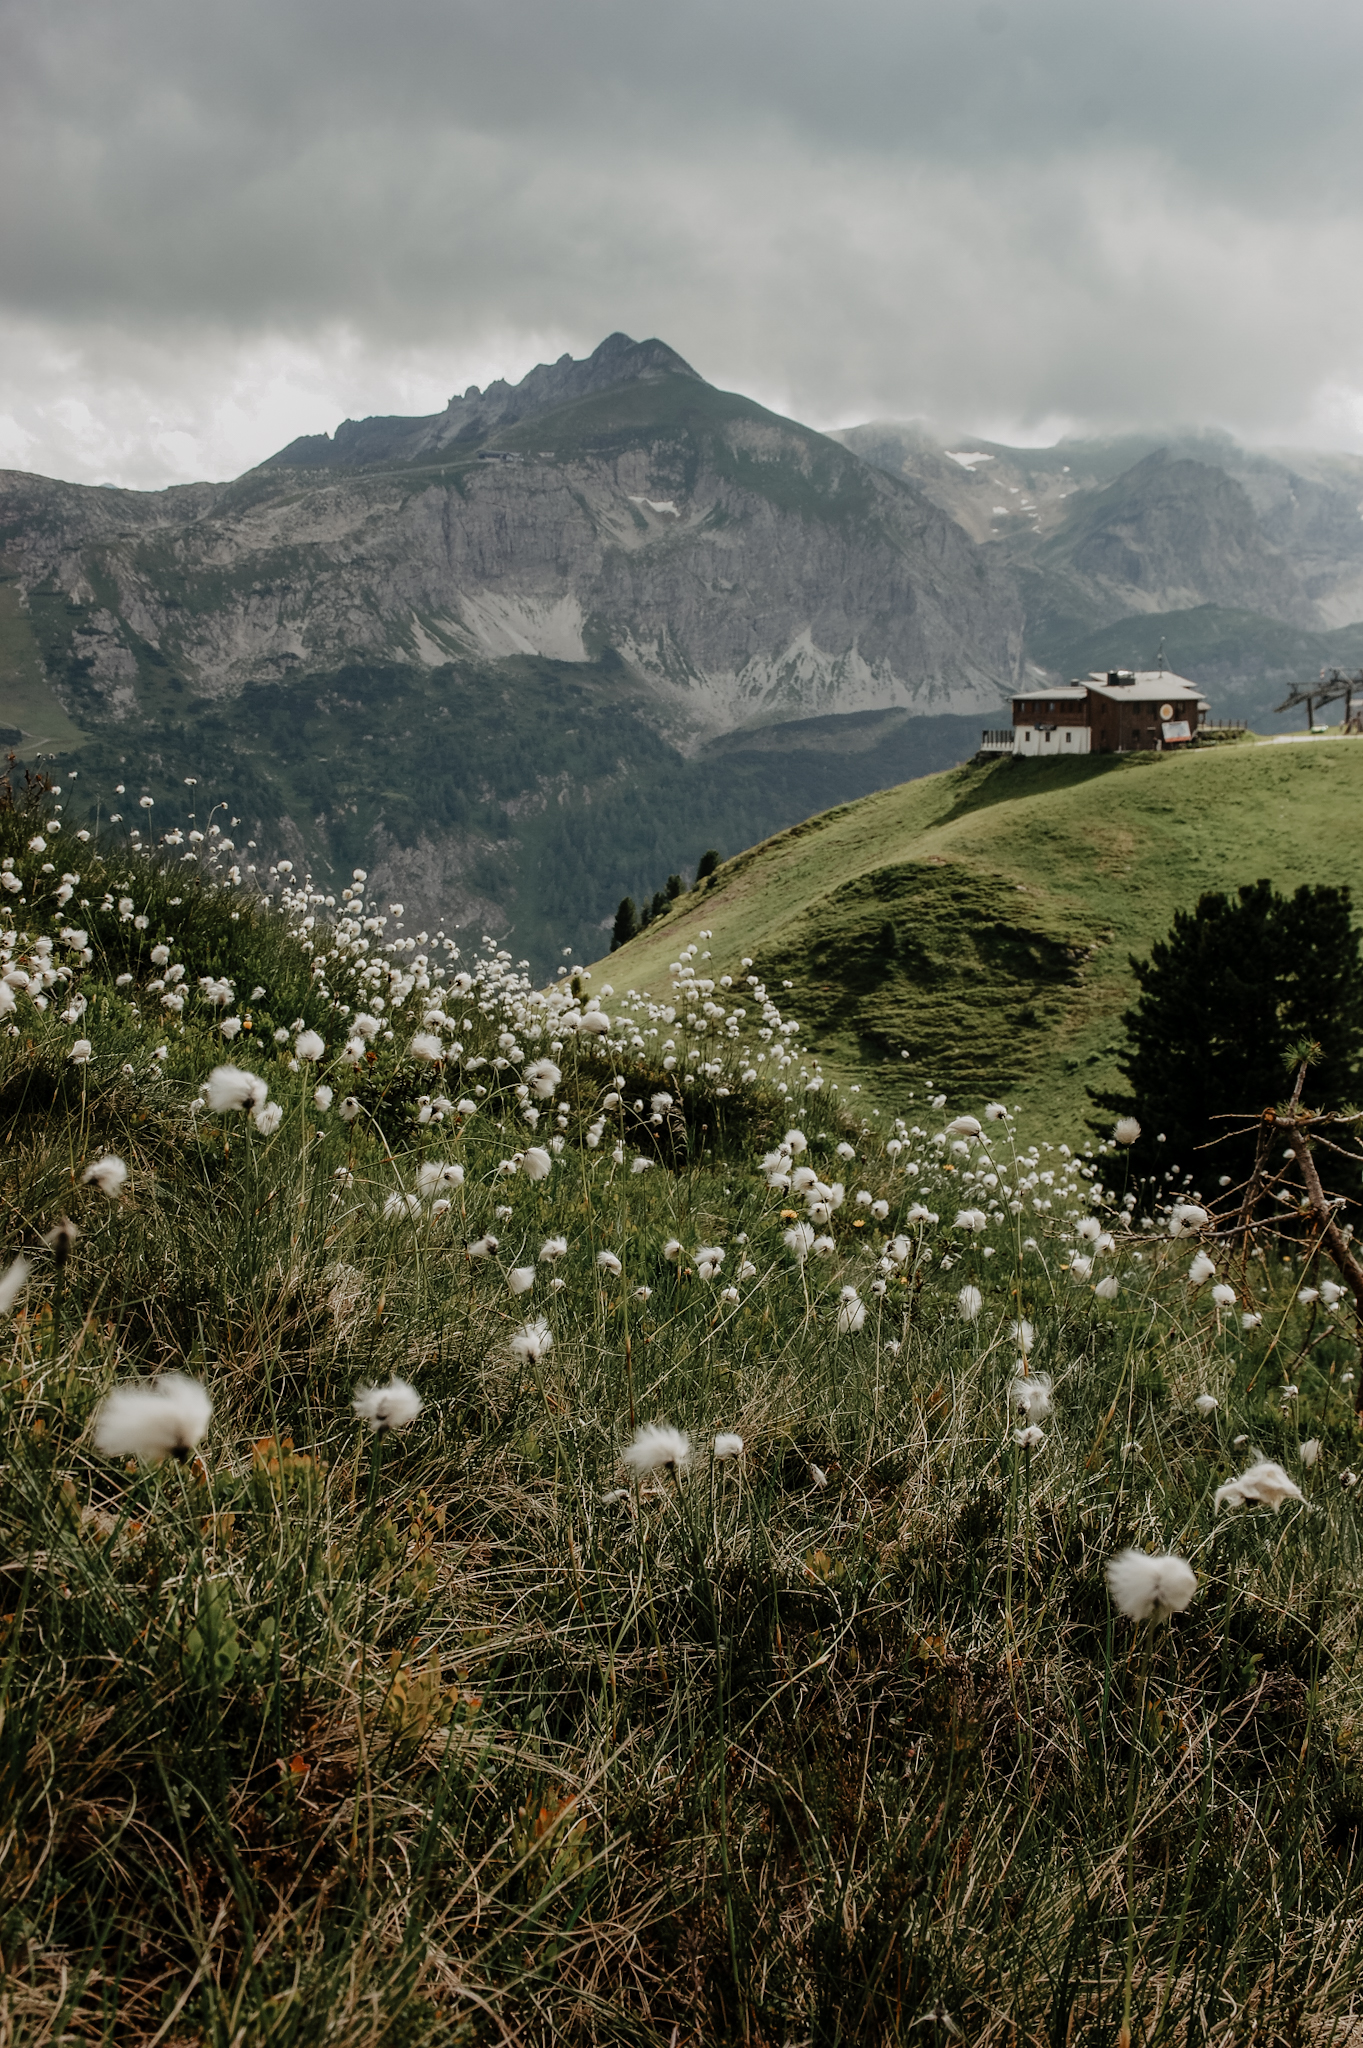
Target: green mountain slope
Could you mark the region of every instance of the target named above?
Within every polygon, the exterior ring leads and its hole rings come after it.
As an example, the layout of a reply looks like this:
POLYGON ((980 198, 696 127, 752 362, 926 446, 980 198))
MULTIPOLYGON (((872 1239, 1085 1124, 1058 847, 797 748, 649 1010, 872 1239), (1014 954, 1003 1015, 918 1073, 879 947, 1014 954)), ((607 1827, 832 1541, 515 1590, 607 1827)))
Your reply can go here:
POLYGON ((1042 1110, 1051 1124, 1081 1135, 1089 1084, 1115 1085, 1120 1013, 1134 992, 1128 956, 1142 953, 1201 892, 1268 876, 1280 887, 1347 879, 1363 793, 1363 743, 1332 738, 1301 745, 1246 744, 1176 757, 1147 755, 1052 764, 1013 762, 956 768, 828 812, 755 847, 596 969, 597 981, 662 994, 679 947, 694 943, 710 952, 713 972, 737 972, 744 955, 769 985, 793 984, 782 1000, 801 1021, 805 1065, 886 1104, 902 1102, 904 1067, 959 1099, 999 1093, 1042 1110))

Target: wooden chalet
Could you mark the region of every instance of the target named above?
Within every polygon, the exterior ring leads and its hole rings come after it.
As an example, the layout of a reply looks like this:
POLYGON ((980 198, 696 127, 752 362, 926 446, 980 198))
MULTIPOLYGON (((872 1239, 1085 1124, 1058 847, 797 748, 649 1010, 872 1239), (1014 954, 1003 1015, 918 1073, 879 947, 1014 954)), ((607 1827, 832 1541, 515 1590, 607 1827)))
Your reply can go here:
POLYGON ((1188 744, 1206 723, 1209 706, 1196 684, 1166 671, 1100 671, 1066 685, 1038 687, 1012 698, 1012 730, 985 732, 982 752, 1056 758, 1083 754, 1162 750, 1188 744))

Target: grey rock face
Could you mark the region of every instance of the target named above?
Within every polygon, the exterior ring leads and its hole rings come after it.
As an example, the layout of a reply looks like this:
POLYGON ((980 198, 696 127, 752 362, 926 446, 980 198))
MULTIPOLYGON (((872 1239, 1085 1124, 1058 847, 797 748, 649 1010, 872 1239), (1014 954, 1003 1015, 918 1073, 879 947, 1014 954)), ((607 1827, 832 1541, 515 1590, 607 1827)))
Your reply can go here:
POLYGON ((519 384, 466 395, 433 419, 348 422, 331 441, 297 443, 237 484, 155 494, 93 492, 12 477, 0 489, 9 560, 28 589, 48 578, 85 611, 70 646, 113 718, 128 714, 135 641, 155 651, 201 698, 228 699, 249 683, 330 671, 358 658, 432 667, 463 658, 535 654, 578 663, 612 650, 653 706, 658 726, 682 744, 753 722, 892 706, 960 712, 993 707, 1017 674, 1023 613, 1012 580, 926 498, 823 437, 714 390, 664 345, 612 337, 586 361, 542 366, 519 384))

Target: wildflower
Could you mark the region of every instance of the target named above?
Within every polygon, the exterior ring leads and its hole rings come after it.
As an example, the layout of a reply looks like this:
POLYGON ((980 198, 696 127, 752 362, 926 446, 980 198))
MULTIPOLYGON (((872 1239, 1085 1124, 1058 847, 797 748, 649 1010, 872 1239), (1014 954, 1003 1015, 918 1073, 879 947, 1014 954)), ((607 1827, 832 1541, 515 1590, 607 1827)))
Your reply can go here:
POLYGON ((871 1204, 871 1216, 878 1221, 884 1221, 889 1215, 889 1203, 882 1199, 878 1199, 871 1204))
POLYGON ((9 1315, 31 1276, 31 1264, 23 1255, 16 1257, 0 1278, 0 1315, 9 1315))
POLYGON ((94 1184, 102 1194, 111 1199, 115 1198, 127 1182, 128 1170, 126 1163, 116 1155, 105 1154, 87 1166, 81 1178, 83 1184, 94 1184))
POLYGON ((973 1285, 967 1285, 961 1289, 958 1295, 958 1304, 962 1317, 967 1320, 974 1320, 979 1314, 983 1305, 983 1297, 981 1291, 973 1285))
POLYGON ((1314 1467, 1320 1457, 1321 1443, 1319 1439, 1311 1439, 1298 1444, 1298 1454, 1301 1464, 1308 1470, 1314 1467))
POLYGON ((361 1114, 361 1104, 358 1098, 352 1094, 343 1098, 339 1106, 339 1114, 342 1120, 347 1123, 352 1123, 361 1114))
POLYGON ((551 1154, 542 1147, 530 1147, 521 1157, 521 1169, 529 1181, 536 1182, 544 1180, 550 1173, 553 1162, 551 1154))
POLYGON ((625 1503, 632 1498, 628 1488, 615 1488, 603 1492, 600 1496, 600 1501, 603 1506, 625 1503))
POLYGON ((438 1188, 447 1187, 457 1188, 463 1185, 465 1176, 463 1166, 457 1163, 424 1162, 418 1170, 417 1179, 418 1191, 425 1196, 432 1196, 438 1188))
POLYGON ((1068 1269, 1075 1278, 1082 1281, 1087 1281, 1091 1275, 1093 1263, 1091 1258, 1074 1253, 1067 1263, 1068 1269))
POLYGON ((620 1277, 622 1270, 622 1262, 614 1253, 608 1250, 603 1250, 597 1254, 596 1263, 598 1267, 613 1277, 620 1277))
POLYGON ((1207 1416, 1217 1411, 1219 1407, 1218 1398, 1206 1393, 1197 1396, 1193 1404, 1200 1415, 1207 1416))
POLYGON ((1304 1306, 1309 1306, 1315 1303, 1319 1298, 1319 1290, 1308 1286, 1300 1289, 1297 1295, 1298 1302, 1304 1306))
POLYGON ((1127 1549, 1110 1560, 1106 1569, 1106 1578, 1112 1601, 1119 1611, 1133 1620, 1162 1619, 1186 1609, 1197 1591, 1197 1575, 1184 1559, 1170 1555, 1153 1557, 1134 1549, 1127 1549))
MULTIPOLYGON (((242 1027, 241 1020, 235 1017, 231 1017, 223 1020, 220 1026, 221 1035, 230 1042, 241 1032, 242 1027)), ((169 1007, 176 1007, 174 999, 170 997, 162 997, 163 1004, 169 1007)))
POLYGON ((366 1422, 371 1432, 377 1434, 408 1427, 421 1411, 424 1402, 416 1389, 403 1380, 393 1377, 387 1387, 379 1388, 363 1385, 356 1392, 353 1402, 354 1411, 359 1419, 366 1422))
POLYGON ((1044 1373, 1015 1376, 1009 1391, 1009 1404, 1029 1419, 1042 1419, 1052 1411, 1052 1381, 1044 1373))
MULTIPOLYGON (((432 1063, 439 1063, 444 1057, 443 1044, 438 1034, 418 1032, 413 1037, 410 1043, 410 1054, 416 1059, 432 1063)), ((357 1029, 360 1020, 356 1019, 357 1029)))
POLYGON ((1014 1431, 1015 1442, 1021 1447, 1032 1449, 1038 1449, 1044 1446, 1047 1440, 1044 1432, 1035 1423, 1014 1431))
POLYGON ((638 1155, 631 1162, 631 1173, 637 1176, 649 1170, 656 1163, 651 1159, 642 1155, 638 1155))
POLYGON ((783 1242, 801 1263, 807 1258, 815 1243, 815 1233, 812 1227, 801 1222, 783 1232, 783 1242))
POLYGON ((204 1094, 209 1109, 215 1114, 221 1114, 233 1109, 248 1111, 258 1110, 267 1101, 268 1087, 263 1078, 232 1066, 221 1066, 213 1069, 204 1085, 204 1094))
POLYGON ((1341 1485, 1350 1489, 1355 1488, 1359 1482, 1358 1475, 1349 1467, 1339 1475, 1341 1485))
POLYGON ((694 1254, 698 1276, 705 1281, 717 1277, 725 1257, 724 1248, 716 1246, 702 1246, 697 1248, 694 1254))
POLYGON ((833 1255, 836 1250, 835 1240, 831 1236, 822 1235, 816 1237, 811 1248, 812 1252, 815 1256, 825 1257, 833 1255))
POLYGON ((809 1474, 815 1487, 821 1489, 826 1488, 828 1484, 828 1475, 821 1467, 810 1461, 809 1468, 809 1474))
POLYGON ((333 1091, 329 1086, 322 1084, 315 1089, 313 1099, 318 1110, 325 1112, 331 1109, 333 1101, 333 1091))
POLYGON ((838 1334, 850 1334, 859 1331, 864 1326, 867 1310, 855 1287, 845 1286, 841 1291, 841 1301, 836 1320, 836 1330, 838 1334))
POLYGON ((1136 1118, 1128 1116, 1118 1119, 1114 1126, 1112 1135, 1115 1142, 1127 1146, 1132 1145, 1138 1141, 1142 1133, 1142 1127, 1136 1118))
POLYGON ((552 1097, 562 1078, 561 1070, 552 1060, 545 1058, 532 1063, 523 1070, 523 1078, 539 1099, 548 1100, 552 1097))
POLYGON ((849 1142, 843 1141, 836 1146, 836 1156, 846 1161, 850 1161, 856 1158, 855 1149, 849 1142))
POLYGON ((149 1463, 170 1456, 181 1462, 195 1449, 205 1433, 212 1411, 212 1402, 202 1385, 180 1374, 166 1373, 153 1383, 131 1385, 113 1389, 98 1406, 94 1420, 95 1449, 107 1457, 135 1457, 149 1463))
POLYGON ((533 1364, 544 1358, 553 1347, 554 1340, 547 1321, 542 1317, 524 1325, 510 1340, 510 1348, 513 1354, 533 1364))
POLYGON ((1076 1235, 1081 1239, 1096 1242, 1102 1231, 1101 1223, 1097 1218, 1090 1216, 1080 1219, 1076 1225, 1076 1235))
POLYGON ((151 962, 158 967, 168 965, 170 958, 170 949, 164 944, 158 944, 151 949, 149 956, 151 962))
MULTIPOLYGON (((631 1290, 631 1298, 642 1303, 647 1302, 651 1297, 652 1289, 646 1285, 641 1285, 631 1290)), ((736 1291, 732 1291, 736 1300, 737 1298, 736 1291)))
POLYGON ((1206 1226, 1209 1220, 1206 1209, 1197 1204, 1185 1203, 1176 1203, 1170 1212, 1168 1226, 1169 1234, 1175 1237, 1191 1233, 1206 1226))
POLYGON ((743 1455, 744 1442, 741 1436, 733 1433, 721 1433, 714 1438, 713 1455, 717 1463, 743 1455))
POLYGON ((533 1265, 511 1269, 507 1276, 509 1289, 513 1296, 517 1296, 531 1289, 535 1283, 536 1269, 533 1265))
POLYGON ((732 1285, 720 1291, 719 1299, 728 1304, 734 1305, 740 1302, 741 1297, 739 1288, 732 1285))
POLYGON ((945 1128, 946 1135, 950 1138, 975 1137, 982 1135, 982 1126, 976 1118, 969 1115, 963 1115, 952 1120, 945 1128))
POLYGON ((1216 1269, 1214 1262, 1203 1252, 1199 1251, 1192 1260, 1189 1270, 1189 1279, 1191 1286, 1199 1287, 1214 1275, 1216 1269))
POLYGON ((954 1221, 954 1228, 974 1233, 982 1233, 987 1227, 988 1219, 985 1211, 975 1208, 968 1208, 958 1211, 954 1221))
POLYGON ((1119 1282, 1115 1276, 1109 1275, 1096 1284, 1094 1291, 1096 1298, 1108 1302, 1115 1300, 1119 1293, 1119 1282))
POLYGON ((1322 1280, 1319 1291, 1321 1298, 1330 1309, 1336 1306, 1341 1299, 1344 1291, 1337 1283, 1327 1280, 1322 1280))
POLYGON ((671 1094, 666 1092, 656 1092, 650 1098, 650 1107, 653 1114, 660 1115, 672 1108, 674 1100, 671 1094))
POLYGON ((807 1148, 807 1140, 804 1134, 797 1129, 789 1129, 782 1142, 784 1149, 794 1156, 800 1156, 807 1148))
POLYGON ((568 1248, 566 1237, 558 1236, 547 1239, 542 1245, 538 1256, 541 1261, 554 1261, 561 1257, 566 1255, 568 1248))
POLYGON ((421 1203, 415 1195, 399 1192, 392 1192, 385 1198, 381 1214, 384 1221, 415 1221, 421 1215, 421 1203))
POLYGON ((467 1256, 472 1259, 480 1259, 494 1254, 498 1247, 498 1240, 490 1234, 486 1234, 480 1238, 470 1243, 466 1248, 467 1256))
POLYGON ((1236 1479, 1222 1485, 1214 1495, 1214 1507, 1217 1512, 1224 1505, 1237 1506, 1249 1502, 1265 1505, 1277 1510, 1284 1501, 1302 1498, 1300 1490, 1277 1462, 1260 1459, 1236 1479))
POLYGON ((1011 1323, 1010 1330, 1011 1336, 1025 1355, 1029 1353, 1034 1342, 1035 1333, 1032 1324, 1026 1320, 1011 1323))
POLYGON ((466 1098, 460 1100, 455 1106, 458 1114, 462 1116, 468 1116, 476 1113, 477 1105, 475 1101, 466 1098))
POLYGON ((90 1061, 93 1049, 91 1041, 81 1037, 72 1047, 68 1056, 72 1064, 83 1065, 90 1061))
POLYGON ((1259 1327, 1262 1323, 1262 1313, 1244 1312, 1241 1317, 1242 1330, 1249 1331, 1259 1327))
POLYGON ((684 1465, 690 1454, 690 1441, 684 1433, 664 1424, 651 1424, 640 1426, 631 1442, 622 1453, 622 1463, 638 1476, 666 1467, 678 1469, 684 1465))

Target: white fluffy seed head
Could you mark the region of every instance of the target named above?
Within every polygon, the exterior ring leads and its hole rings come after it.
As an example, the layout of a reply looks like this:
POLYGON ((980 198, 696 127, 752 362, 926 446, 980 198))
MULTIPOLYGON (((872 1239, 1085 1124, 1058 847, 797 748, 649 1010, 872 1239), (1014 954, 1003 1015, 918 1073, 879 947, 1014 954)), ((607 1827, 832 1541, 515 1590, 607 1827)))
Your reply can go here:
POLYGON ((532 1265, 511 1269, 507 1276, 509 1290, 513 1296, 518 1296, 533 1288, 536 1276, 536 1267, 532 1265))
POLYGON ((1052 1383, 1047 1375, 1039 1373, 1015 1376, 1009 1392, 1010 1405, 1029 1422, 1041 1420, 1052 1411, 1052 1383))
POLYGON ((1186 1560, 1173 1555, 1153 1557, 1134 1549, 1127 1549, 1110 1560, 1106 1568, 1106 1577, 1110 1596, 1120 1612, 1133 1620, 1162 1619, 1186 1609, 1197 1591, 1197 1576, 1186 1560))
POLYGON ((9 1315, 31 1276, 31 1263, 20 1254, 0 1277, 0 1315, 9 1315))
POLYGON ((116 1198, 128 1180, 128 1169, 126 1163, 116 1155, 106 1154, 90 1163, 82 1175, 82 1183, 95 1185, 103 1195, 111 1199, 116 1198))
POLYGON ((685 1465, 690 1453, 689 1439, 683 1432, 664 1424, 642 1425, 622 1454, 622 1463, 632 1472, 641 1476, 669 1466, 677 1470, 685 1465))
POLYGON ((134 1457, 144 1462, 156 1462, 168 1456, 183 1460, 196 1448, 205 1433, 212 1413, 212 1400, 201 1384, 180 1374, 165 1373, 152 1383, 133 1384, 113 1389, 100 1404, 94 1416, 94 1444, 102 1455, 118 1458, 134 1457))
POLYGON ((1301 1491, 1276 1461, 1258 1460, 1236 1479, 1223 1484, 1214 1495, 1214 1507, 1217 1512, 1224 1506, 1251 1504, 1265 1505, 1276 1511, 1285 1501, 1303 1498, 1301 1491))
POLYGON ((361 1386, 355 1394, 353 1404, 355 1414, 376 1434, 408 1427, 420 1413, 423 1405, 422 1398, 411 1384, 394 1377, 386 1387, 361 1386))
POLYGON ((741 1456, 744 1449, 744 1439, 736 1433, 722 1433, 715 1436, 713 1451, 715 1461, 720 1462, 741 1456))
POLYGON ((552 1349, 554 1340, 547 1321, 542 1317, 528 1323, 515 1333, 510 1341, 510 1348, 514 1356, 523 1358, 531 1363, 539 1362, 552 1349))
POLYGON ((215 1114, 223 1114, 232 1110, 257 1111, 265 1104, 269 1089, 263 1078, 230 1065, 223 1065, 212 1070, 204 1085, 204 1096, 209 1110, 215 1114))

